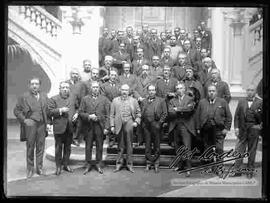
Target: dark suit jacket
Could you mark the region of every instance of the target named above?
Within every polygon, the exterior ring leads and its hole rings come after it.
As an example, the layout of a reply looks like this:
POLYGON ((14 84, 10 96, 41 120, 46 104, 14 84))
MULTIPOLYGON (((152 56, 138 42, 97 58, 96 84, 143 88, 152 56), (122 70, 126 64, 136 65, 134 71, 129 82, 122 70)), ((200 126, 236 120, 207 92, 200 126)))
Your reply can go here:
POLYGON ((138 60, 133 60, 132 64, 132 68, 133 67, 131 72, 136 75, 139 76, 141 75, 142 71, 142 65, 148 64, 149 66, 149 60, 148 60, 145 58, 143 58, 141 64, 138 63, 138 60))
POLYGON ((167 85, 164 80, 162 77, 162 79, 158 79, 156 85, 156 95, 159 97, 166 98, 168 93, 173 92, 173 93, 176 92, 176 88, 175 88, 178 82, 177 79, 171 77, 169 80, 169 84, 167 85))
POLYGON ((148 60, 151 60, 152 58, 152 56, 156 55, 160 57, 161 57, 162 49, 162 43, 160 39, 156 39, 156 41, 154 41, 151 39, 150 38, 147 42, 147 50, 148 50, 145 56, 148 60))
POLYGON ((187 56, 187 60, 193 67, 196 66, 197 63, 200 59, 200 53, 195 49, 190 49, 189 52, 186 52, 187 56))
MULTIPOLYGON (((166 104, 164 99, 159 97, 155 97, 154 101, 150 104, 154 106, 154 114, 155 120, 162 124, 165 122, 167 115, 167 109, 166 104)), ((148 102, 149 97, 148 97, 142 101, 141 106, 142 121, 143 123, 146 117, 145 112, 145 111, 148 105, 149 105, 148 102)))
POLYGON ((202 47, 207 49, 211 51, 212 43, 212 35, 210 31, 206 30, 205 31, 203 35, 201 32, 201 39, 202 47))
MULTIPOLYGON (((245 123, 246 113, 248 106, 248 102, 246 98, 239 100, 235 113, 234 118, 234 128, 239 128, 239 133, 242 134, 246 132, 246 127, 245 123)), ((256 125, 261 124, 262 120, 262 100, 256 97, 255 98, 250 108, 255 116, 256 122, 254 125, 256 125)))
POLYGON ((134 96, 137 100, 140 97, 146 98, 148 94, 148 93, 147 89, 149 85, 153 84, 152 82, 152 78, 149 76, 145 78, 139 77, 137 80, 137 81, 134 92, 134 96))
POLYGON ((112 39, 101 37, 99 39, 99 61, 102 62, 103 62, 105 56, 107 55, 111 55, 113 50, 113 44, 111 40, 112 39))
POLYGON ((186 74, 186 72, 184 66, 180 67, 182 66, 174 66, 172 69, 172 77, 176 78, 179 82, 180 81, 184 79, 186 74))
MULTIPOLYGON (((221 81, 218 81, 216 86, 217 88, 217 97, 223 98, 224 99, 229 103, 231 99, 231 95, 229 87, 227 83, 223 81, 219 80, 221 81)), ((210 80, 208 80, 204 86, 205 90, 205 95, 209 94, 207 89, 210 84, 212 84, 212 81, 210 80)))
POLYGON ((69 114, 70 118, 78 111, 82 98, 91 93, 91 81, 89 80, 87 81, 82 81, 78 82, 75 86, 74 92, 70 95, 71 107, 70 112, 69 114))
POLYGON ((50 117, 52 119, 53 129, 54 134, 61 134, 65 133, 67 127, 69 127, 70 133, 71 131, 71 126, 72 128, 71 122, 69 119, 68 113, 69 112, 60 114, 59 108, 65 107, 69 107, 70 109, 70 98, 65 99, 60 96, 61 95, 58 95, 54 96, 48 100, 48 117, 50 117))
POLYGON ((121 85, 119 82, 116 82, 115 86, 113 88, 111 85, 109 81, 107 82, 102 84, 101 87, 101 94, 108 98, 111 101, 115 98, 121 95, 120 89, 121 85))
POLYGON ((89 130, 91 127, 92 119, 90 122, 89 117, 90 114, 94 114, 97 116, 98 120, 97 122, 99 123, 102 130, 107 129, 109 129, 110 125, 109 117, 110 111, 110 101, 105 96, 101 95, 99 95, 95 101, 92 97, 92 95, 88 95, 84 97, 83 96, 79 110, 79 114, 81 118, 86 124, 86 125, 81 126, 87 130, 89 130))
MULTIPOLYGON (((230 130, 232 121, 232 116, 227 102, 222 98, 216 97, 216 100, 214 104, 214 120, 217 126, 230 130)), ((205 99, 200 100, 196 113, 196 129, 200 129, 203 127, 206 122, 208 118, 208 112, 209 106, 210 104, 208 99, 204 98, 205 99)))
POLYGON ((119 78, 119 82, 121 85, 126 84, 128 84, 130 88, 130 91, 133 92, 137 84, 137 76, 133 74, 130 74, 128 78, 123 74, 124 75, 120 75, 119 78))
POLYGON ((199 91, 200 95, 200 99, 204 98, 205 96, 203 87, 200 81, 198 80, 192 79, 190 80, 186 78, 185 77, 184 82, 187 88, 189 88, 193 87, 197 89, 199 91))
POLYGON ((137 46, 131 45, 127 50, 128 54, 129 53, 131 61, 132 62, 138 58, 137 53, 137 48, 143 48, 141 49, 146 50, 146 46, 143 44, 141 43, 137 46))
POLYGON ((173 67, 175 64, 173 59, 171 58, 170 57, 167 61, 164 56, 162 59, 161 57, 160 64, 163 68, 165 66, 163 65, 168 65, 169 67, 173 67))
MULTIPOLYGON (((18 100, 16 105, 14 109, 14 114, 19 121, 20 123, 20 141, 25 141, 27 140, 27 136, 25 133, 25 127, 24 120, 30 118, 33 112, 32 109, 33 104, 36 99, 30 92, 26 92, 21 96, 18 97, 18 100)), ((44 123, 47 124, 48 120, 47 119, 47 111, 48 113, 47 104, 48 98, 46 94, 44 93, 40 93, 40 98, 42 109, 42 114, 44 123)))
POLYGON ((173 131, 176 126, 176 125, 178 122, 182 122, 191 134, 196 135, 195 125, 194 116, 193 118, 194 112, 195 102, 194 102, 192 97, 190 97, 187 95, 185 95, 181 103, 179 102, 179 98, 177 97, 174 98, 169 101, 168 110, 168 112, 170 120, 169 132, 173 131), (175 106, 177 109, 177 111, 174 110, 175 106))

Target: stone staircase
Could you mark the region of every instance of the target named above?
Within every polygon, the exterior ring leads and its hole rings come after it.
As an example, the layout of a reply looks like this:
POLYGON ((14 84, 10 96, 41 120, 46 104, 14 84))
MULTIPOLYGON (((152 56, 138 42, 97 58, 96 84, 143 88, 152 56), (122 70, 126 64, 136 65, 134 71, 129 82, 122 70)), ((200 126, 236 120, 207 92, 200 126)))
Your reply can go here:
MULTIPOLYGON (((167 144, 166 145, 167 140, 165 138, 161 144, 160 167, 163 168, 168 168, 169 164, 171 163, 175 156, 175 152, 173 148, 167 144)), ((105 139, 103 147, 103 156, 104 164, 109 166, 115 165, 115 161, 117 156, 117 144, 112 147, 108 147, 108 139, 105 139)), ((85 143, 82 143, 80 147, 72 145, 72 153, 70 157, 71 164, 79 164, 84 165, 85 161, 85 143)), ((137 147, 134 146, 133 151, 133 163, 135 167, 144 167, 146 163, 145 160, 145 145, 137 147)), ((234 133, 232 131, 228 133, 225 139, 224 146, 224 150, 225 152, 235 148, 236 140, 234 133)), ((255 161, 257 165, 261 165, 262 157, 262 140, 260 139, 257 150, 256 157, 256 161, 255 161)), ((46 156, 49 160, 54 161, 54 145, 46 149, 46 156)), ((200 155, 196 153, 192 162, 192 166, 197 166, 201 163, 195 158, 200 155)), ((92 155, 93 161, 95 158, 95 147, 94 145, 92 155)), ((235 161, 224 162, 225 165, 233 163, 235 161)), ((244 163, 247 163, 247 159, 248 158, 244 159, 244 163)))

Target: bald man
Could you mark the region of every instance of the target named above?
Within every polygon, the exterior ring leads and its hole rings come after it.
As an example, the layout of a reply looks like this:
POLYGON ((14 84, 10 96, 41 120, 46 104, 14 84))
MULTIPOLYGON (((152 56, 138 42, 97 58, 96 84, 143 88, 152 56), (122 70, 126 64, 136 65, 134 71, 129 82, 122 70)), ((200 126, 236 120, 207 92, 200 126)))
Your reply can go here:
MULTIPOLYGON (((247 87, 246 92, 247 94, 246 98, 239 100, 235 113, 234 120, 234 124, 235 134, 238 139, 236 146, 236 151, 239 153, 244 154, 247 147, 247 151, 249 154, 247 167, 249 170, 247 174, 247 178, 252 178, 254 174, 256 152, 259 136, 261 134, 262 124, 262 99, 255 97, 256 93, 256 86, 252 84, 247 87)), ((231 176, 241 176, 242 174, 239 170, 243 162, 243 159, 240 159, 235 162, 235 170, 239 171, 231 176)))
POLYGON ((123 153, 126 148, 127 153, 127 157, 126 161, 127 165, 127 169, 134 174, 132 157, 133 151, 132 145, 133 137, 133 129, 137 127, 140 123, 141 119, 141 111, 137 100, 129 96, 129 86, 126 84, 122 85, 120 90, 122 96, 114 98, 111 104, 110 115, 110 120, 111 132, 117 135, 118 147, 118 156, 116 162, 116 168, 114 172, 120 171, 123 165, 124 161, 123 153))

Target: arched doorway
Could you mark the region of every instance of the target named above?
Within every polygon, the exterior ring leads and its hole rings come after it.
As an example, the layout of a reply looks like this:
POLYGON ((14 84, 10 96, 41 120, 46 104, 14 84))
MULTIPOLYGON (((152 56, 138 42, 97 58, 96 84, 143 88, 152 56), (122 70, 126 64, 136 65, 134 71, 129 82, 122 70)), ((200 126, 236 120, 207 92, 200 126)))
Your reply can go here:
POLYGON ((15 41, 11 38, 8 38, 8 48, 7 79, 7 119, 14 118, 16 117, 13 114, 13 109, 16 104, 17 97, 27 91, 28 80, 34 76, 38 77, 42 80, 41 90, 48 93, 51 88, 51 82, 48 76, 39 64, 35 63, 32 59, 31 56, 27 50, 23 48, 15 41))

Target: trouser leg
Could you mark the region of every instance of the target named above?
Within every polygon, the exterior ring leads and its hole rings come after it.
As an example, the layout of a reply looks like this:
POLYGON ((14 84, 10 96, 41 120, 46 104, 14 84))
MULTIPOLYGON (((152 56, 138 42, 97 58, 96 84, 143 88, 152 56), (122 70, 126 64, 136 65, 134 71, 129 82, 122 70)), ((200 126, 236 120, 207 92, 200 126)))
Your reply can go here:
POLYGON ((62 135, 60 134, 56 134, 54 135, 55 141, 55 161, 57 169, 59 167, 61 167, 62 159, 62 135))
POLYGON ((97 124, 95 124, 95 132, 96 148, 96 165, 100 167, 101 165, 102 160, 103 144, 103 133, 101 127, 97 124))
POLYGON ((248 150, 249 154, 248 161, 248 168, 250 169, 254 169, 255 167, 255 163, 256 153, 259 137, 259 135, 257 131, 251 128, 250 127, 248 134, 248 150))
POLYGON ((93 129, 90 129, 86 135, 86 140, 85 138, 86 143, 85 148, 86 159, 86 163, 91 164, 92 156, 93 139, 93 129))
POLYGON ((33 170, 34 168, 34 152, 36 139, 37 129, 36 123, 34 126, 25 126, 26 133, 27 137, 26 146, 26 154, 27 170, 33 170))
POLYGON ((147 165, 150 165, 151 163, 151 157, 152 159, 151 154, 151 133, 149 129, 149 126, 146 124, 144 127, 145 144, 145 156, 147 165))
POLYGON ((72 133, 68 131, 68 132, 65 133, 64 141, 64 145, 63 160, 63 165, 66 166, 68 165, 70 157, 71 151, 72 135, 72 133))
POLYGON ((126 139, 127 158, 127 165, 133 165, 133 159, 132 161, 133 151, 132 143, 133 137, 133 125, 132 127, 133 122, 134 121, 130 120, 125 124, 124 130, 124 134, 126 135, 124 135, 126 139))
POLYGON ((43 159, 45 147, 45 136, 46 136, 45 132, 46 128, 45 124, 38 124, 37 132, 36 143, 36 168, 38 169, 42 169, 43 165, 43 159))

